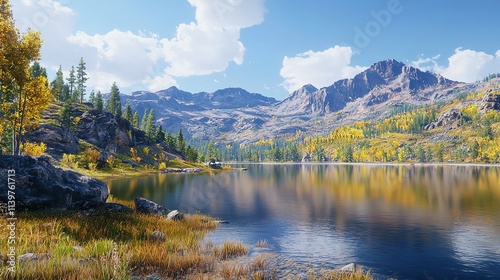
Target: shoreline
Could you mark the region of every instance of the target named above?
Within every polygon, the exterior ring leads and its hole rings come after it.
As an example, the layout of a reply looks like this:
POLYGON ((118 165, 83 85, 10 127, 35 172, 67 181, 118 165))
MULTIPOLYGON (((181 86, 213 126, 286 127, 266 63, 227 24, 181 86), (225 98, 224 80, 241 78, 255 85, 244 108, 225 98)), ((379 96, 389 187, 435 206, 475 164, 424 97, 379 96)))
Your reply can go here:
POLYGON ((224 162, 223 165, 238 165, 242 164, 255 165, 340 165, 338 166, 346 165, 359 166, 363 165, 368 166, 413 166, 417 167, 438 166, 436 167, 443 166, 482 167, 500 167, 500 163, 498 164, 480 163, 395 163, 373 162, 224 162))

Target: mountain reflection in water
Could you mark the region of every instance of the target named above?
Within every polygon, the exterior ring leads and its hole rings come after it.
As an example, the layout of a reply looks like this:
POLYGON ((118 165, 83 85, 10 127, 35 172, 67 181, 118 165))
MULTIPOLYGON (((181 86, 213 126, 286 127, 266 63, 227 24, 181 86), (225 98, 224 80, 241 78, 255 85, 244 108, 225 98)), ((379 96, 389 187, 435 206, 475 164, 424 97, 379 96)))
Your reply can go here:
POLYGON ((272 251, 292 259, 296 262, 323 268, 334 268, 353 262, 371 267, 373 272, 391 277, 409 279, 423 279, 430 277, 441 279, 500 279, 500 168, 491 166, 353 165, 321 164, 290 164, 270 165, 249 164, 248 171, 232 171, 215 174, 159 174, 146 177, 112 180, 108 182, 112 195, 124 199, 132 199, 136 196, 142 196, 173 209, 204 213, 231 222, 207 237, 217 242, 225 240, 240 240, 248 244, 254 244, 259 240, 266 239, 272 251))

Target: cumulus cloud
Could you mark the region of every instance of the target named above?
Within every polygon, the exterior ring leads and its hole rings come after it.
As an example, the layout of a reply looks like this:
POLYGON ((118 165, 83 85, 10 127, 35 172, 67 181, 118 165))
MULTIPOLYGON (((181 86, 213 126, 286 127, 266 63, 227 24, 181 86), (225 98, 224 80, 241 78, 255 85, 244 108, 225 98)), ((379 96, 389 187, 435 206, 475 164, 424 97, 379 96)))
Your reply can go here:
POLYGON ((141 34, 115 29, 103 34, 88 34, 87 32, 74 30, 75 12, 55 0, 13 0, 14 15, 24 31, 27 27, 41 31, 45 41, 42 51, 42 65, 56 71, 61 63, 66 72, 83 57, 87 64, 88 86, 106 92, 115 80, 120 87, 125 87, 141 85, 151 90, 157 90, 177 85, 175 78, 197 75, 204 75, 224 71, 230 63, 243 64, 245 48, 240 39, 240 30, 261 23, 264 18, 264 0, 187 0, 196 10, 196 22, 179 24, 174 38, 161 38, 154 34, 141 34))
POLYGON ((11 2, 17 26, 22 32, 30 28, 41 32, 41 36, 44 41, 42 48, 43 64, 47 67, 49 66, 53 69, 57 69, 61 61, 66 61, 74 56, 75 52, 74 48, 69 48, 65 38, 73 31, 75 19, 75 15, 74 11, 53 0, 15 0, 11 2))
POLYGON ((181 76, 204 75, 225 70, 228 66, 229 62, 233 61, 237 64, 242 64, 245 50, 244 46, 239 40, 239 30, 234 28, 228 29, 219 29, 191 23, 192 24, 181 24, 177 30, 177 36, 171 40, 165 39, 161 41, 164 52, 164 57, 170 64, 167 71, 170 75, 178 77, 181 76))
POLYGON ((128 87, 143 81, 146 76, 151 75, 159 57, 159 43, 156 35, 137 35, 129 31, 120 31, 116 29, 104 34, 90 35, 84 32, 80 31, 73 35, 67 37, 67 41, 72 44, 79 46, 81 50, 88 54, 87 64, 92 66, 89 70, 90 78, 88 83, 102 90, 103 85, 108 90, 111 83, 116 82, 123 87, 128 87), (109 79, 114 76, 114 79, 109 79))
POLYGON ((440 74, 449 79, 464 82, 474 82, 482 79, 492 73, 500 72, 500 49, 493 55, 478 51, 467 49, 457 48, 454 54, 448 58, 448 66, 439 65, 437 60, 439 56, 428 58, 420 57, 417 61, 412 61, 412 65, 426 71, 430 71, 440 74))
POLYGON ((289 57, 285 56, 283 60, 283 65, 279 74, 286 80, 282 84, 290 93, 306 84, 310 84, 320 88, 333 84, 337 80, 353 77, 367 68, 360 66, 351 66, 351 60, 353 53, 352 49, 348 47, 335 46, 326 50, 315 52, 310 50, 304 53, 300 53, 293 57, 289 57))
POLYGON ((213 1, 197 0, 188 0, 190 4, 196 8, 196 23, 182 24, 178 26, 175 38, 162 40, 165 60, 170 63, 166 73, 176 77, 181 76, 204 75, 225 70, 231 62, 242 65, 245 51, 245 47, 240 40, 240 29, 259 24, 263 21, 265 10, 263 0, 217 0, 213 1))

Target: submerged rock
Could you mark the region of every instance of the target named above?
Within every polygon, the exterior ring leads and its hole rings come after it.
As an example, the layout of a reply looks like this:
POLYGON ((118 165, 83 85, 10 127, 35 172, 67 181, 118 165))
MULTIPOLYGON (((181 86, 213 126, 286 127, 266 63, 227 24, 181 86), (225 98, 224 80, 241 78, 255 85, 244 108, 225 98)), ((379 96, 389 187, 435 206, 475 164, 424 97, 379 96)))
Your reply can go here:
MULTIPOLYGON (((84 210, 97 208, 104 205, 108 197, 109 193, 107 185, 101 181, 73 171, 60 169, 53 166, 48 157, 6 156, 0 156, 0 182, 7 182, 9 177, 15 185, 14 193, 15 191, 16 211, 45 209, 62 210, 84 210)), ((7 184, 0 184, 0 202, 7 203, 8 199, 7 184)))

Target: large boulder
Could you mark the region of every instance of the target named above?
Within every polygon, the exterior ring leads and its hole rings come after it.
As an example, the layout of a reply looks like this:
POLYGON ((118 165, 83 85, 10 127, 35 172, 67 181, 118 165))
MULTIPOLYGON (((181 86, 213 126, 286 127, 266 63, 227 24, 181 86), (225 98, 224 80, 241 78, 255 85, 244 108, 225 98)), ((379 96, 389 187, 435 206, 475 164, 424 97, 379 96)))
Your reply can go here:
POLYGON ((76 172, 57 168, 52 165, 48 157, 0 156, 0 198, 0 202, 7 203, 8 199, 8 176, 15 173, 12 177, 15 181, 15 187, 14 191, 17 211, 44 209, 83 210, 100 207, 104 205, 108 197, 109 193, 107 185, 101 181, 76 172))

